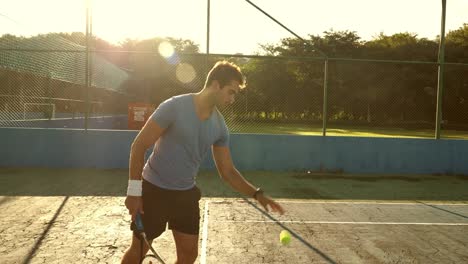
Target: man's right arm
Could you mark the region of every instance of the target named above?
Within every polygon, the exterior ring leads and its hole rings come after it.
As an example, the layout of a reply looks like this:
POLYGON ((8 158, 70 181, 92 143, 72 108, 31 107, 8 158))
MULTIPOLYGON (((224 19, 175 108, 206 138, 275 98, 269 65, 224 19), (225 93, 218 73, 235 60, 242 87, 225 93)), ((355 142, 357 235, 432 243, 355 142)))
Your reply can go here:
POLYGON ((150 119, 144 126, 138 134, 131 146, 129 165, 129 180, 141 180, 141 177, 144 164, 144 157, 146 152, 148 148, 155 144, 164 131, 155 121, 150 119))
POLYGON ((127 192, 127 197, 125 201, 125 204, 134 221, 137 212, 144 214, 141 196, 142 179, 142 172, 144 164, 144 157, 147 150, 151 145, 155 144, 160 137, 164 133, 164 129, 159 126, 156 122, 151 119, 150 118, 138 134, 131 146, 129 165, 129 186, 127 192))

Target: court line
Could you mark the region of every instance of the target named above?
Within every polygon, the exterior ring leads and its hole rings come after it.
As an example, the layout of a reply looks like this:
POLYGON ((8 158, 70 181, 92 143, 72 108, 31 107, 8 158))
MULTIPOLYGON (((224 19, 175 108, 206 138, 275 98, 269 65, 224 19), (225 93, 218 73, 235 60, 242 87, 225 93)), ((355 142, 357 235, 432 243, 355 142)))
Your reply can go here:
MULTIPOLYGON (((309 200, 311 201, 303 200, 289 200, 277 199, 276 201, 280 203, 303 204, 354 204, 377 205, 421 205, 421 202, 423 202, 428 205, 436 205, 459 206, 468 206, 468 203, 449 203, 439 202, 441 203, 435 202, 421 201, 409 202, 396 202, 362 201, 336 201, 330 200, 332 201, 322 200, 309 200)), ((222 203, 228 201, 245 201, 241 198, 233 198, 231 199, 210 199, 214 203, 222 203)))
POLYGON ((206 250, 207 246, 208 228, 208 209, 209 201, 206 201, 205 204, 204 217, 202 235, 201 249, 200 264, 206 264, 206 250))
POLYGON ((421 222, 373 222, 365 221, 361 222, 345 221, 300 221, 288 220, 284 221, 278 220, 279 221, 263 220, 214 220, 214 222, 227 223, 272 223, 295 224, 340 224, 347 225, 345 224, 356 225, 415 225, 438 226, 468 226, 468 222, 464 223, 435 223, 425 222, 427 223, 421 222))
POLYGON ((271 221, 285 230, 289 231, 293 237, 297 239, 310 249, 321 256, 321 257, 329 263, 334 264, 338 264, 333 259, 324 252, 319 249, 318 247, 314 246, 304 239, 302 237, 287 226, 274 217, 263 210, 253 202, 247 199, 243 199, 261 213, 270 219, 271 221))
MULTIPOLYGON (((362 201, 304 201, 284 200, 278 200, 277 202, 287 203, 308 204, 359 204, 374 205, 372 204, 379 205, 421 205, 421 201, 413 202, 394 202, 362 201)), ((429 203, 425 202, 425 204, 432 205, 438 205, 459 206, 468 206, 468 203, 446 203, 440 202, 442 203, 433 202, 429 203)))

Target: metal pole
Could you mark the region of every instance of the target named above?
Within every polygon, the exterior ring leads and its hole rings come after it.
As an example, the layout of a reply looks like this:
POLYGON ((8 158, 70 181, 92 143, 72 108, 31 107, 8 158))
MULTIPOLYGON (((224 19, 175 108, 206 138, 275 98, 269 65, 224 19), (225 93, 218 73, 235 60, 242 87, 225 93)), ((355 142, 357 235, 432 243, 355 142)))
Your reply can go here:
POLYGON ((207 31, 206 46, 206 54, 209 54, 210 50, 210 0, 207 0, 207 31))
POLYGON ((207 1, 207 20, 206 45, 206 52, 205 71, 206 75, 207 75, 209 70, 209 63, 210 45, 210 2, 212 1, 208 0, 207 1))
MULTIPOLYGON (((46 94, 45 94, 47 98, 46 103, 47 104, 52 104, 52 100, 50 99, 52 98, 51 91, 52 87, 51 86, 52 74, 50 72, 47 74, 46 83, 46 94)), ((49 120, 52 119, 52 113, 48 113, 48 115, 47 117, 49 120)))
POLYGON ((324 86, 323 105, 323 120, 322 135, 325 136, 326 136, 327 123, 328 117, 327 111, 328 107, 328 59, 326 59, 324 65, 324 86))
MULTIPOLYGON (((282 27, 297 38, 301 40, 304 44, 309 45, 309 43, 297 34, 287 27, 270 15, 265 11, 255 4, 249 0, 244 0, 247 2, 265 15, 276 23, 282 27)), ((313 49, 319 53, 324 57, 327 58, 328 56, 322 51, 315 47, 312 47, 313 49)))
POLYGON ((437 99, 436 122, 435 135, 435 139, 440 139, 440 135, 442 116, 443 88, 444 90, 444 66, 445 34, 445 28, 446 6, 446 0, 442 0, 442 9, 441 30, 439 47, 438 66, 438 80, 437 99))
POLYGON ((91 111, 93 107, 93 92, 92 94, 93 86, 93 62, 94 48, 93 43, 95 43, 93 37, 93 23, 92 6, 90 6, 89 21, 89 36, 88 40, 89 52, 88 57, 89 57, 88 61, 89 65, 88 72, 89 77, 88 80, 89 99, 88 108, 88 118, 93 112, 91 111))
POLYGON ((89 75, 88 77, 89 69, 89 18, 89 0, 87 0, 86 3, 86 36, 85 57, 85 103, 84 107, 85 113, 85 122, 84 126, 86 131, 88 128, 88 119, 89 111, 88 113, 89 99, 89 75))
POLYGON ((323 136, 326 136, 327 114, 327 105, 328 97, 327 99, 328 81, 328 61, 329 59, 326 53, 325 53, 319 49, 313 46, 307 41, 290 29, 277 20, 262 9, 249 0, 244 0, 247 2, 255 8, 261 12, 276 23, 293 35, 297 38, 302 41, 305 46, 309 46, 310 47, 315 51, 319 53, 323 58, 325 62, 324 69, 324 87, 323 110, 323 126, 322 130, 323 136))

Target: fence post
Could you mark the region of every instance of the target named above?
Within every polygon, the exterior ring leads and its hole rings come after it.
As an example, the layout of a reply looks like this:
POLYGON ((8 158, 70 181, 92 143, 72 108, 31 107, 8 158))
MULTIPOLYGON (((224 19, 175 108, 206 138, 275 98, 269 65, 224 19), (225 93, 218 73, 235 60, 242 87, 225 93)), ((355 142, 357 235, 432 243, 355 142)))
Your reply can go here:
POLYGON ((207 19, 206 44, 206 51, 205 70, 205 76, 207 76, 209 69, 209 63, 210 45, 210 0, 207 0, 207 19))
POLYGON ((438 80, 437 99, 436 120, 435 135, 435 139, 440 139, 440 135, 442 116, 442 104, 443 100, 444 78, 444 61, 445 39, 445 28, 446 6, 446 0, 442 0, 442 9, 441 30, 440 41, 439 45, 438 68, 438 80))
POLYGON ((90 28, 89 21, 89 10, 90 0, 86 0, 86 32, 85 40, 86 44, 85 49, 85 103, 84 107, 85 115, 85 120, 84 129, 86 130, 88 129, 89 107, 89 26, 90 28))
POLYGON ((325 136, 326 136, 327 123, 328 116, 327 112, 328 106, 328 60, 329 62, 328 58, 326 58, 324 64, 324 84, 323 107, 323 112, 322 116, 323 120, 322 135, 325 136))

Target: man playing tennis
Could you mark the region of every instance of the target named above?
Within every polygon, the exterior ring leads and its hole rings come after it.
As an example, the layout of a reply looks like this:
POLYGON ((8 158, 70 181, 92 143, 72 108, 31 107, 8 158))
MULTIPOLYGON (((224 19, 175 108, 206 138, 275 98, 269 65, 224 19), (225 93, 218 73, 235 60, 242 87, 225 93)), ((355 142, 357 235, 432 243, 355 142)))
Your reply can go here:
POLYGON ((194 182, 201 162, 211 146, 216 166, 221 177, 237 191, 247 196, 255 198, 265 209, 284 214, 283 208, 244 178, 234 166, 229 149, 229 133, 223 117, 218 110, 233 103, 236 95, 245 85, 245 79, 238 66, 225 61, 217 62, 208 74, 204 88, 198 93, 175 96, 161 103, 134 140, 131 147, 129 167, 129 183, 125 204, 132 216, 131 228, 134 232, 131 244, 123 256, 122 263, 135 264, 139 262, 141 251, 144 255, 149 249, 144 245, 142 250, 140 240, 135 231, 134 219, 137 213, 141 213, 147 237, 152 241, 164 232, 167 224, 172 231, 176 247, 177 263, 194 263, 198 255, 199 227, 200 218, 199 201, 202 194, 194 182), (145 151, 154 144, 154 150, 144 165, 145 151))

